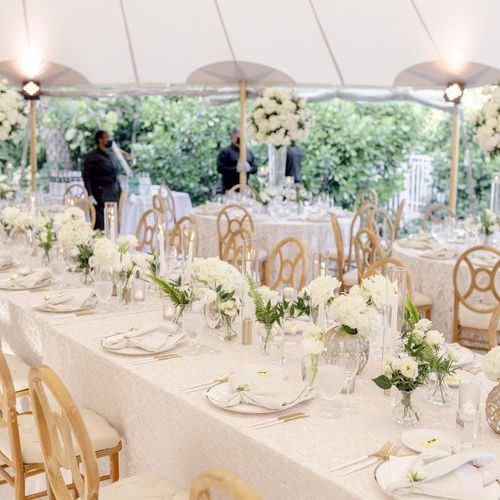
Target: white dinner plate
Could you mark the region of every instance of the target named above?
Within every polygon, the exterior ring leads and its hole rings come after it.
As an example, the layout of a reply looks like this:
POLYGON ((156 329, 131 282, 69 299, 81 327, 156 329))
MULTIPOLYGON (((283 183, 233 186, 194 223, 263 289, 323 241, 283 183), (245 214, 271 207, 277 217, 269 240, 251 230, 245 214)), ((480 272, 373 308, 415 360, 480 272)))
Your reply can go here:
MULTIPOLYGON (((269 409, 246 403, 240 403, 234 406, 226 407, 218 399, 227 400, 227 396, 231 391, 229 383, 224 383, 216 386, 208 390, 205 394, 209 401, 214 405, 225 410, 238 413, 251 414, 260 414, 275 413, 289 410, 296 405, 289 406, 283 409, 269 409)), ((299 404, 312 398, 315 394, 315 389, 311 386, 306 396, 296 404, 299 404)))
POLYGON ((171 341, 166 343, 164 346, 156 351, 150 351, 146 350, 136 347, 127 347, 120 349, 114 349, 103 345, 101 339, 101 346, 106 350, 113 353, 128 356, 136 356, 153 355, 162 353, 170 350, 177 346, 181 342, 184 337, 184 333, 180 333, 176 334, 169 334, 165 337, 171 337, 171 341))
POLYGON ((37 290, 46 287, 51 284, 52 284, 54 279, 50 278, 34 287, 29 288, 23 287, 13 287, 15 286, 10 287, 2 286, 0 284, 0 290, 19 291, 24 291, 37 290))
MULTIPOLYGON (((390 470, 390 466, 389 462, 383 462, 378 466, 376 467, 374 473, 375 479, 377 483, 384 491, 388 484, 390 484, 391 479, 390 470)), ((393 495, 389 496, 395 500, 403 500, 407 499, 416 500, 429 500, 432 498, 442 498, 440 497, 431 497, 423 495, 412 494, 404 495, 393 495)))
POLYGON ((49 306, 45 306, 41 304, 33 308, 37 310, 43 312, 60 314, 81 312, 89 310, 95 308, 97 304, 97 297, 94 297, 91 303, 83 307, 70 309, 55 309, 49 306))
POLYGON ((450 448, 454 448, 458 446, 457 441, 449 434, 443 431, 432 429, 412 429, 402 434, 401 439, 404 445, 410 449, 419 453, 425 452, 432 448, 440 445, 449 446, 450 448))

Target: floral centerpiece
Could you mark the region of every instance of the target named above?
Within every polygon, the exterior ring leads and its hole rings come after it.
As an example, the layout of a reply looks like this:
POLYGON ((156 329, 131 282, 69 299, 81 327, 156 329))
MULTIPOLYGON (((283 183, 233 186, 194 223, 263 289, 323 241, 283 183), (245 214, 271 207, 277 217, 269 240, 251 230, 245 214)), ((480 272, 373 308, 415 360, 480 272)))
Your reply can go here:
POLYGON ((178 279, 169 279, 165 280, 161 278, 151 275, 148 276, 153 282, 157 284, 159 288, 165 295, 174 309, 172 320, 175 325, 180 325, 182 320, 182 316, 187 307, 192 303, 195 298, 193 288, 191 284, 183 283, 181 275, 178 279))
POLYGON ((269 205, 270 202, 278 195, 278 191, 272 186, 266 186, 259 189, 256 189, 256 198, 258 202, 265 206, 269 205))
POLYGON ((3 79, 0 82, 0 141, 4 141, 10 139, 17 130, 24 126, 25 118, 23 111, 24 107, 24 102, 17 91, 8 88, 7 84, 7 80, 3 79))
POLYGON ((22 212, 16 207, 12 207, 8 206, 3 209, 0 215, 0 221, 2 225, 4 231, 8 239, 10 239, 14 230, 18 227, 17 219, 22 212))
POLYGON ((255 309, 255 315, 258 322, 260 323, 264 330, 263 334, 260 336, 262 349, 265 354, 267 350, 269 343, 272 339, 274 327, 281 324, 288 307, 288 302, 281 299, 278 292, 270 289, 266 286, 257 287, 256 283, 249 277, 247 278, 249 286, 248 295, 252 299, 255 309))
POLYGON ((249 117, 248 131, 250 136, 263 143, 268 144, 269 152, 269 184, 279 190, 282 188, 285 174, 286 154, 286 147, 305 140, 308 134, 311 120, 311 113, 307 108, 305 99, 300 98, 292 89, 282 90, 269 88, 264 91, 263 96, 256 99, 254 107, 249 117))
POLYGON ((475 121, 477 128, 476 140, 480 148, 483 152, 491 157, 497 156, 500 152, 500 86, 497 86, 492 92, 490 98, 486 101, 477 115, 475 121))
POLYGON ((194 258, 193 267, 195 278, 198 282, 208 287, 214 294, 207 294, 207 300, 219 300, 220 306, 220 314, 226 330, 223 339, 228 341, 236 338, 236 334, 233 323, 240 311, 241 305, 242 275, 234 266, 221 260, 217 257, 204 259, 194 258))
POLYGON ((132 284, 135 272, 140 266, 140 257, 137 258, 129 252, 137 246, 138 242, 135 235, 126 235, 118 238, 116 252, 117 250, 118 257, 115 261, 114 269, 117 280, 117 291, 119 299, 122 304, 128 304, 132 298, 132 284))
POLYGON ((486 418, 489 425, 496 433, 500 434, 500 346, 496 346, 485 355, 482 362, 482 367, 485 374, 488 378, 497 384, 490 392, 486 400, 486 418))

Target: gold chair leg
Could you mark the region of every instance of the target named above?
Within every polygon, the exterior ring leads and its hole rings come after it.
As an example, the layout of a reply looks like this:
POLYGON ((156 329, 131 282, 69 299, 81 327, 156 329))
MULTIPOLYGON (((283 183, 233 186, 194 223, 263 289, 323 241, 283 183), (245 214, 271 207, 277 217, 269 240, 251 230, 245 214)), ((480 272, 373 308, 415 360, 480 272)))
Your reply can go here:
POLYGON ((112 482, 115 482, 119 480, 119 454, 117 453, 113 453, 115 454, 110 455, 109 459, 110 461, 110 478, 112 482))

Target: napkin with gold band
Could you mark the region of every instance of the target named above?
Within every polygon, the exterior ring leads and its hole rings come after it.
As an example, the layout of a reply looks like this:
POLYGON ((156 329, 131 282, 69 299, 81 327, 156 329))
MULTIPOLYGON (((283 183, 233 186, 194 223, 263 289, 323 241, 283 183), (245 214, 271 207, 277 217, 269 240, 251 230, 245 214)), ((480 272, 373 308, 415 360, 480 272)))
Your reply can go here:
POLYGON ((389 461, 391 480, 385 489, 388 494, 396 496, 410 494, 420 495, 457 500, 482 499, 491 498, 499 499, 500 487, 497 482, 500 477, 500 469, 492 463, 495 458, 494 454, 475 451, 470 451, 454 454, 450 454, 445 451, 435 449, 421 455, 401 457, 391 457, 389 461))

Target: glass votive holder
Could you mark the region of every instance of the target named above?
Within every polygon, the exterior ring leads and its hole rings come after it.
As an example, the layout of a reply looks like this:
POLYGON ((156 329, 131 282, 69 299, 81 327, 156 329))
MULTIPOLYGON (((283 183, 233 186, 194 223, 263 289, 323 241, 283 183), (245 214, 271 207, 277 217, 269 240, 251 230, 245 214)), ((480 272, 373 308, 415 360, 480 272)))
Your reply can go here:
POLYGON ((162 309, 163 319, 168 321, 172 321, 176 318, 177 309, 175 305, 168 296, 164 296, 162 299, 162 309))
POLYGON ((136 278, 133 283, 133 300, 139 302, 141 302, 145 300, 146 292, 146 282, 145 280, 140 278, 136 278))
POLYGON ((463 427, 461 442, 463 448, 473 448, 477 447, 479 439, 480 421, 480 404, 482 387, 482 383, 480 379, 475 377, 464 380, 460 380, 459 387, 459 399, 457 420, 463 427))

